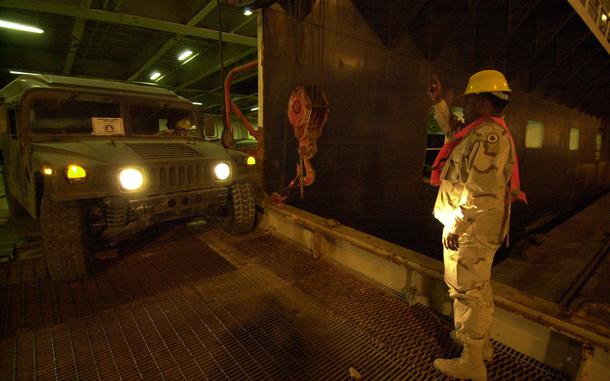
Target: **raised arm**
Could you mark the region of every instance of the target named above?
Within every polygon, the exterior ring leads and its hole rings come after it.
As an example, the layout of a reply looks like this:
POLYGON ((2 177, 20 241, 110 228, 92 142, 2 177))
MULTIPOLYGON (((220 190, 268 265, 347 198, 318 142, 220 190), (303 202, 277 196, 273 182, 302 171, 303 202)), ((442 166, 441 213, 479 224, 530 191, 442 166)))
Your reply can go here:
POLYGON ((447 140, 451 140, 456 133, 463 128, 463 124, 451 113, 448 105, 443 96, 443 90, 440 81, 436 75, 433 75, 428 90, 433 105, 434 115, 447 140))

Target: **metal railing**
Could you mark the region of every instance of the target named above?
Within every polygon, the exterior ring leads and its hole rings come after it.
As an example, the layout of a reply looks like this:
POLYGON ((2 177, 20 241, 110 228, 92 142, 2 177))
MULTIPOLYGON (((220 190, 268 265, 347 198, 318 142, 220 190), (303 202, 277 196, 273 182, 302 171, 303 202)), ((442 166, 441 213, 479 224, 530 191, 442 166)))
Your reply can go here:
POLYGON ((580 2, 584 7, 586 11, 586 15, 589 17, 592 22, 599 30, 604 37, 606 41, 610 41, 610 37, 609 33, 610 27, 610 5, 607 1, 603 2, 600 0, 580 0, 580 2))

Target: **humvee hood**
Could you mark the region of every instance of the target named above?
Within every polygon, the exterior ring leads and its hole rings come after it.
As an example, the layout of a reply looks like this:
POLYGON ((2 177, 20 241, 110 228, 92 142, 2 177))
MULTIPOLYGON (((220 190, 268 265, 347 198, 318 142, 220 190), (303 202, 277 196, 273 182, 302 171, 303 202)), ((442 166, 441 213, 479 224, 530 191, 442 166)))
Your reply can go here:
POLYGON ((65 141, 37 143, 32 144, 33 154, 40 160, 52 165, 65 165, 71 163, 91 166, 102 165, 139 165, 152 161, 214 159, 229 159, 229 156, 221 145, 202 141, 195 142, 177 139, 168 140, 152 139, 91 139, 69 142, 65 141))

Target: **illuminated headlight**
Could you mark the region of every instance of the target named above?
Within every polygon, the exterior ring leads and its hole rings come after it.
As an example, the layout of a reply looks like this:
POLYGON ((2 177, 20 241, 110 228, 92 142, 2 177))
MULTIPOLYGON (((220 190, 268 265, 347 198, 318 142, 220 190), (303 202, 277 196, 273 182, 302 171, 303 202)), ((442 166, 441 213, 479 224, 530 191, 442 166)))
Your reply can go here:
POLYGON ((131 191, 135 191, 141 188, 143 184, 144 180, 143 175, 141 171, 135 168, 125 168, 120 171, 119 176, 119 180, 120 184, 124 190, 131 191))
POLYGON ((228 164, 224 163, 218 163, 214 168, 214 173, 218 180, 226 180, 230 175, 230 168, 228 164))
POLYGON ((84 168, 78 165, 69 165, 66 170, 66 177, 68 181, 69 182, 74 184, 81 183, 85 182, 87 175, 87 174, 84 168))

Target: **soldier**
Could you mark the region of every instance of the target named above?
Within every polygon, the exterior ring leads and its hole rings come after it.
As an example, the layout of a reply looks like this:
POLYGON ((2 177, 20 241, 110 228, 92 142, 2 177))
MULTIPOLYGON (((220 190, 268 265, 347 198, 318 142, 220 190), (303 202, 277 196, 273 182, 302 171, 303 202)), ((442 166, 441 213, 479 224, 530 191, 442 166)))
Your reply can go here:
POLYGON ((156 135, 165 136, 189 136, 191 131, 192 125, 191 121, 183 118, 177 121, 173 126, 175 128, 161 131, 156 135))
POLYGON ((440 187, 434 209, 434 215, 444 226, 442 240, 444 248, 444 277, 449 289, 449 296, 453 299, 454 329, 451 333, 452 339, 463 346, 462 356, 456 359, 435 359, 434 367, 448 376, 478 380, 487 380, 487 374, 484 360, 492 360, 493 349, 489 338, 493 308, 493 296, 490 284, 491 268, 495 253, 508 234, 511 201, 516 198, 525 202, 525 196, 519 189, 519 177, 516 154, 512 137, 501 115, 511 91, 503 74, 493 70, 484 70, 473 75, 470 79, 464 94, 464 125, 457 121, 442 98, 442 91, 439 80, 434 76, 429 91, 434 107, 435 116, 446 136, 445 144, 439 153, 433 166, 431 184, 440 187))

